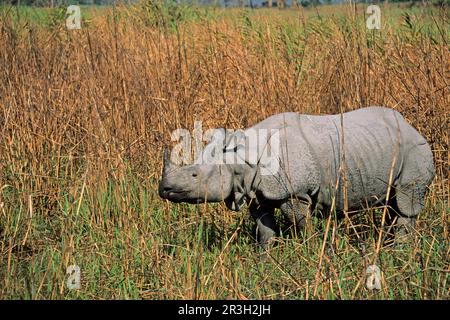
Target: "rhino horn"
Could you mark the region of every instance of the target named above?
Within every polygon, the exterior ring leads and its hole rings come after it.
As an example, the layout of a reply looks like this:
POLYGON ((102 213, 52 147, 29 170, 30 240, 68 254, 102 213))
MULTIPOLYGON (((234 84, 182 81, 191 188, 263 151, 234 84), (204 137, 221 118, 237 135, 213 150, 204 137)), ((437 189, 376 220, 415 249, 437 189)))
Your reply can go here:
POLYGON ((169 150, 166 144, 164 147, 163 165, 163 173, 166 174, 176 166, 170 159, 169 150))

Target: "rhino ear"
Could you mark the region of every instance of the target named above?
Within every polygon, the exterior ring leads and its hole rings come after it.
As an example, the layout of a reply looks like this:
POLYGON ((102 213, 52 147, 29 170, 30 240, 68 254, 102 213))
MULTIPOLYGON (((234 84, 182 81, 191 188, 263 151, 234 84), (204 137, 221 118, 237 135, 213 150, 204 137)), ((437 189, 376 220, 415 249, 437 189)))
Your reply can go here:
POLYGON ((202 164, 206 163, 215 164, 223 163, 223 159, 222 155, 225 150, 227 143, 233 135, 233 131, 222 128, 217 128, 213 129, 210 129, 206 131, 204 136, 207 143, 203 150, 201 155, 196 159, 195 164, 202 164))
POLYGON ((241 149, 245 148, 246 139, 245 134, 243 130, 238 130, 236 131, 227 131, 225 137, 225 141, 224 152, 236 152, 241 149))

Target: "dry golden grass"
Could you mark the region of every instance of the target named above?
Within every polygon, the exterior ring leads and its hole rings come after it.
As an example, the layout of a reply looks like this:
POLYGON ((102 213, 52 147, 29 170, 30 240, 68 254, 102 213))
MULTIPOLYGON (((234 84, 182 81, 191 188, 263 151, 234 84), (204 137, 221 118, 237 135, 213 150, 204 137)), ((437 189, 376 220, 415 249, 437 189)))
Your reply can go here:
POLYGON ((450 54, 448 48, 448 12, 444 9, 405 11, 415 18, 412 26, 403 25, 400 9, 383 8, 386 19, 380 32, 367 30, 362 19, 364 8, 341 7, 337 13, 327 14, 328 6, 320 18, 315 11, 288 11, 199 10, 186 21, 173 24, 163 14, 153 19, 141 8, 116 8, 94 15, 80 30, 67 31, 61 19, 45 26, 3 13, 0 28, 0 298, 264 298, 395 298, 449 298, 449 180, 449 90, 450 54), (230 213, 223 205, 205 206, 175 205, 163 202, 155 192, 160 174, 162 145, 170 141, 170 133, 177 128, 193 129, 194 120, 203 120, 203 127, 244 128, 278 112, 335 113, 370 105, 382 105, 396 109, 428 139, 434 151, 437 175, 429 194, 427 208, 418 221, 417 242, 404 249, 383 248, 379 258, 383 272, 383 291, 371 292, 364 289, 365 267, 373 258, 376 236, 369 238, 361 250, 339 227, 339 221, 332 222, 334 254, 328 250, 319 257, 323 236, 322 222, 302 237, 282 240, 269 260, 258 261, 246 213, 230 213), (82 267, 83 288, 75 292, 65 288, 65 270, 72 263, 82 267), (320 284, 315 278, 320 259, 320 284))

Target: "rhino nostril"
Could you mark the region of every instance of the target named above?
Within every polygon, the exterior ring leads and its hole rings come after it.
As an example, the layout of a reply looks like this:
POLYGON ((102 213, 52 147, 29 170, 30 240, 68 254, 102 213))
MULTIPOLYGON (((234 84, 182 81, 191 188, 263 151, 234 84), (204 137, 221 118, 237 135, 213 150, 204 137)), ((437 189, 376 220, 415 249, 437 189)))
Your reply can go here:
POLYGON ((166 192, 170 191, 173 189, 169 187, 165 187, 162 189, 166 192))

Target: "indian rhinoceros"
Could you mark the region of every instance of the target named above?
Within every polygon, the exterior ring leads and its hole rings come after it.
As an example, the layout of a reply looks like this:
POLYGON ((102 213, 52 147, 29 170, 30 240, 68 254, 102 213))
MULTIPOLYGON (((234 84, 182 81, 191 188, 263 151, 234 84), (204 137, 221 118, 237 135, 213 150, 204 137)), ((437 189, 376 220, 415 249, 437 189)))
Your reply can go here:
POLYGON ((222 161, 197 161, 193 164, 182 166, 174 165, 165 151, 163 173, 159 188, 159 196, 174 202, 186 202, 191 203, 224 201, 230 210, 240 210, 246 201, 251 215, 256 221, 259 241, 264 248, 276 233, 274 209, 278 208, 294 223, 302 228, 306 216, 313 211, 324 213, 361 210, 380 205, 387 205, 389 212, 397 217, 396 236, 409 234, 418 215, 424 207, 425 193, 434 176, 433 154, 427 142, 396 110, 382 107, 368 107, 345 113, 333 115, 308 115, 291 112, 274 115, 247 129, 229 134, 223 129, 223 138, 214 148, 212 153, 223 153, 222 161), (255 140, 250 139, 250 132, 267 131, 277 134, 277 140, 269 139, 274 135, 264 134, 258 141, 264 140, 267 149, 279 150, 271 155, 279 163, 270 169, 267 163, 260 161, 263 151, 255 147, 255 140), (230 156, 242 161, 226 161, 230 156), (253 160, 256 154, 257 161, 249 161, 253 154, 253 160))

